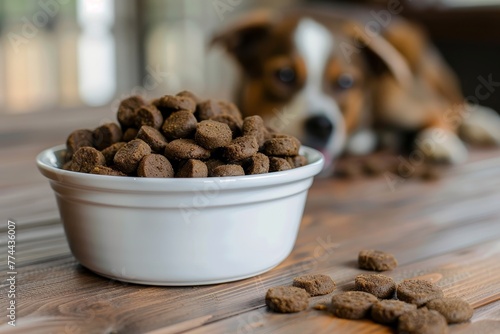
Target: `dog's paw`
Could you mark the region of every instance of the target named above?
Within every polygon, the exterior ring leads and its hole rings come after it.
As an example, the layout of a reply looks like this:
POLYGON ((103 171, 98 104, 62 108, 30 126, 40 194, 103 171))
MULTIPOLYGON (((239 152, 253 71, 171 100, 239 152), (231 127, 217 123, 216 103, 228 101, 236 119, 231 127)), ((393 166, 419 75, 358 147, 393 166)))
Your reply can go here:
POLYGON ((422 152, 426 159, 436 162, 441 162, 453 164, 458 164, 463 162, 467 159, 468 153, 467 149, 464 144, 456 134, 450 131, 438 128, 428 128, 423 131, 417 136, 416 143, 418 150, 422 152))
POLYGON ((464 121, 460 128, 460 136, 467 142, 475 145, 490 146, 500 146, 500 116, 493 110, 489 108, 481 106, 469 106, 470 114, 464 121))
POLYGON ((353 134, 348 140, 346 146, 346 152, 352 155, 365 155, 370 153, 374 151, 377 145, 377 138, 376 134, 372 131, 368 129, 364 129, 353 134))

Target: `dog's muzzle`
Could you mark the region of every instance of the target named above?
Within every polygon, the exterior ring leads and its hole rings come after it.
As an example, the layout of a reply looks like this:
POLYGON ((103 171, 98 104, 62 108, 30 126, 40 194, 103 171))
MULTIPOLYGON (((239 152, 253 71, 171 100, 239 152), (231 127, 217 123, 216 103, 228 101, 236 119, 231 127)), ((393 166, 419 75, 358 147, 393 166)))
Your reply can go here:
POLYGON ((322 147, 326 146, 334 131, 334 126, 329 118, 323 115, 317 115, 306 119, 304 124, 306 132, 307 140, 311 142, 312 146, 318 147, 322 147))

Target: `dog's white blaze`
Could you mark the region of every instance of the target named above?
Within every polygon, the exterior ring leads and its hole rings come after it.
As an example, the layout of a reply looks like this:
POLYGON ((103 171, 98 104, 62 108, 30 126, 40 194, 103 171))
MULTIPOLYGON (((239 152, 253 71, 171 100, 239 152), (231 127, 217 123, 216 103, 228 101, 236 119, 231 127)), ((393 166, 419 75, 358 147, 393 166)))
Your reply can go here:
POLYGON ((311 19, 305 17, 299 24, 295 32, 294 40, 297 49, 304 60, 306 65, 308 75, 306 83, 306 89, 317 89, 321 90, 324 71, 329 56, 333 50, 334 41, 331 33, 323 26, 311 19))
POLYGON ((332 34, 327 28, 310 18, 306 18, 299 22, 294 37, 294 41, 298 52, 304 60, 307 72, 307 77, 303 91, 299 92, 288 106, 292 114, 302 116, 287 130, 300 138, 304 138, 305 135, 303 125, 304 120, 313 115, 325 115, 331 121, 335 128, 333 135, 328 142, 325 148, 325 153, 334 156, 341 152, 344 146, 346 134, 343 117, 335 100, 323 91, 323 81, 327 63, 331 54, 334 51, 335 41, 332 34))

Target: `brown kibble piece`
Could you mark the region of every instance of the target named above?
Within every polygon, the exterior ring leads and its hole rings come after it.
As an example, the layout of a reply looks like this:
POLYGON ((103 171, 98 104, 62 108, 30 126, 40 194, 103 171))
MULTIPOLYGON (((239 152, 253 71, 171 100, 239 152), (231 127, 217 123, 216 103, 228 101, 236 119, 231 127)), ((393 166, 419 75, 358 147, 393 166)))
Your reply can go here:
POLYGON ((196 104, 202 102, 202 101, 197 95, 190 91, 184 90, 176 94, 176 96, 181 97, 189 98, 193 100, 196 104))
POLYGON ((307 165, 308 162, 306 157, 301 155, 296 155, 298 156, 286 157, 285 159, 290 165, 292 168, 296 168, 301 167, 307 165))
POLYGON ((443 297, 443 293, 442 289, 428 281, 424 280, 408 279, 410 280, 405 280, 399 283, 396 290, 398 299, 406 302, 414 304, 418 306, 422 306, 426 303, 434 299, 443 297))
POLYGON ((197 121, 195 117, 192 112, 186 110, 182 110, 173 113, 166 119, 162 127, 162 131, 166 138, 170 140, 178 139, 183 138, 188 138, 192 136, 196 129, 197 125, 197 121))
POLYGON ((142 140, 148 144, 154 152, 159 153, 163 153, 167 144, 165 137, 156 129, 152 127, 148 126, 142 126, 137 134, 137 138, 142 140))
POLYGON ((283 158, 275 157, 269 157, 269 172, 275 172, 284 171, 292 169, 292 168, 288 162, 283 158))
POLYGON ((228 161, 239 161, 250 157, 257 153, 259 147, 256 138, 252 136, 243 136, 235 139, 227 146, 225 147, 224 152, 224 158, 228 161))
POLYGON ((177 139, 167 144, 165 151, 165 156, 170 159, 183 160, 194 159, 205 160, 210 157, 210 151, 196 144, 194 140, 190 139, 177 139))
POLYGON ((107 167, 108 166, 110 166, 113 164, 113 160, 116 153, 116 152, 126 144, 125 142, 118 142, 113 144, 101 151, 105 158, 107 167))
POLYGON ((93 174, 101 175, 116 176, 125 176, 127 175, 123 173, 110 167, 99 165, 93 168, 90 173, 93 174))
POLYGON ((194 113, 196 109, 196 104, 195 100, 187 96, 183 96, 178 94, 177 96, 167 95, 162 97, 159 101, 159 106, 172 112, 183 110, 186 110, 192 113, 194 113))
POLYGON ((388 253, 376 250, 363 250, 359 252, 358 259, 358 264, 361 269, 371 270, 378 271, 383 271, 392 270, 396 268, 398 264, 397 261, 393 255, 388 253))
POLYGON ((399 317, 398 326, 398 333, 413 334, 441 334, 448 333, 448 326, 445 318, 437 312, 433 310, 429 310, 426 308, 421 308, 416 310, 410 311, 405 313, 399 317))
POLYGON ((241 120, 241 113, 237 106, 233 103, 225 100, 218 100, 217 102, 221 111, 222 114, 229 115, 233 116, 241 120))
POLYGON ((87 173, 91 172, 95 166, 100 165, 105 165, 106 163, 104 155, 96 149, 92 147, 85 146, 78 149, 73 155, 72 162, 70 166, 70 170, 78 172, 87 173))
POLYGON ((402 301, 396 300, 383 300, 375 303, 372 307, 371 312, 371 316, 374 321, 378 323, 384 324, 388 324, 395 323, 401 315, 407 312, 413 311, 417 309, 416 305, 406 303, 402 301))
POLYGON ((233 138, 240 136, 242 129, 242 120, 238 118, 231 115, 221 114, 210 118, 211 120, 227 124, 231 130, 232 132, 233 138))
POLYGON ((114 158, 114 162, 117 168, 123 172, 129 174, 135 172, 140 162, 144 156, 151 154, 151 148, 143 141, 139 139, 134 139, 126 144, 120 149, 116 153, 114 158))
POLYGON ((205 148, 211 150, 217 148, 226 146, 230 144, 232 140, 232 134, 231 130, 227 124, 226 124, 211 120, 205 120, 198 123, 196 128, 195 139, 196 143, 205 148))
POLYGON ((294 287, 283 286, 279 287, 274 287, 269 289, 266 294, 265 300, 266 304, 272 311, 284 313, 291 313, 298 312, 304 310, 308 307, 309 303, 309 294, 305 290, 294 287))
POLYGON ((169 178, 174 177, 174 170, 171 164, 165 156, 158 154, 150 154, 143 157, 140 162, 137 169, 137 174, 139 177, 158 178, 169 178))
POLYGON ((377 298, 369 293, 357 291, 349 291, 332 297, 332 311, 334 315, 340 318, 351 319, 361 319, 365 317, 369 312, 373 304, 377 302, 377 298))
POLYGON ((388 299, 393 298, 396 290, 396 284, 392 278, 384 275, 376 274, 361 274, 355 277, 355 290, 362 291, 370 293, 381 299, 388 299))
POLYGON ((113 144, 119 142, 122 138, 122 131, 118 125, 114 123, 108 123, 96 128, 93 132, 93 137, 94 147, 99 150, 103 150, 113 144))
POLYGON ((266 141, 263 145, 262 152, 267 155, 276 156, 295 156, 299 154, 300 142, 295 137, 289 136, 280 136, 282 137, 273 138, 266 141))
POLYGON ((259 147, 263 145, 265 141, 265 131, 266 131, 263 119, 260 116, 256 115, 247 117, 243 120, 242 131, 243 135, 248 136, 254 136, 257 140, 259 147))
POLYGON ((214 177, 220 177, 237 176, 241 176, 245 175, 243 168, 239 165, 229 164, 225 165, 221 165, 216 167, 212 170, 211 176, 214 177))
POLYGON ((209 159, 206 163, 208 170, 208 175, 211 176, 212 176, 213 169, 221 165, 223 165, 226 163, 222 161, 217 159, 209 159))
POLYGON ((142 106, 146 105, 146 102, 139 96, 132 96, 128 98, 123 100, 122 100, 120 104, 118 109, 117 116, 118 121, 123 128, 128 128, 134 126, 136 122, 136 114, 137 110, 142 106))
POLYGON ((473 315, 474 311, 470 304, 464 300, 460 298, 440 298, 429 301, 426 305, 427 308, 438 312, 445 317, 446 321, 450 324, 466 322, 470 320, 473 315))
POLYGON ((156 129, 160 129, 163 123, 163 117, 160 111, 153 105, 146 105, 139 108, 136 113, 136 127, 140 129, 144 125, 150 126, 156 129))
POLYGON ((92 131, 85 129, 79 129, 81 130, 76 130, 71 133, 68 137, 66 143, 66 149, 65 160, 67 161, 71 159, 73 155, 79 148, 84 147, 93 147, 93 136, 92 131))
POLYGON ((219 115, 223 114, 219 104, 217 100, 211 99, 199 103, 197 106, 196 113, 196 114, 199 121, 207 120, 219 115))
POLYGON ((207 177, 208 175, 208 169, 206 164, 202 161, 194 159, 190 159, 182 165, 182 166, 177 173, 176 177, 183 178, 198 178, 207 177))
POLYGON ((268 173, 270 164, 269 159, 267 156, 261 153, 256 153, 255 155, 251 157, 246 161, 245 162, 245 171, 247 175, 251 175, 268 173))
POLYGON ((124 142, 128 142, 132 140, 136 139, 138 132, 139 131, 135 128, 129 128, 123 133, 122 140, 124 142))
POLYGON ((334 291, 336 287, 335 283, 330 276, 321 274, 317 274, 315 275, 307 275, 301 276, 294 278, 293 282, 293 286, 304 289, 308 292, 310 296, 314 296, 325 295, 330 293, 334 291))

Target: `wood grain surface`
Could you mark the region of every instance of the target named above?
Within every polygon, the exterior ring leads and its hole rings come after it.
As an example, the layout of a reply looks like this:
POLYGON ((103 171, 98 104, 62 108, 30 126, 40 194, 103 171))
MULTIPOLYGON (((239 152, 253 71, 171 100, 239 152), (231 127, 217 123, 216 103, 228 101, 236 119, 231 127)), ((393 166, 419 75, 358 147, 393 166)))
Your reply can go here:
MULTIPOLYGON (((291 284, 293 277, 306 273, 324 273, 332 276, 338 286, 334 294, 353 288, 353 277, 363 271, 356 267, 357 252, 363 248, 373 248, 393 252, 401 265, 387 274, 397 280, 418 277, 430 279, 443 288, 446 296, 459 296, 470 302, 476 310, 471 323, 450 326, 450 333, 500 333, 500 151, 492 150, 475 151, 467 164, 447 170, 440 180, 429 182, 407 180, 391 190, 384 176, 354 180, 317 179, 310 192, 298 239, 291 255, 275 269, 256 277, 231 283, 192 287, 157 287, 129 284, 97 276, 77 263, 70 253, 49 185, 37 171, 34 162, 35 155, 44 148, 61 143, 75 125, 69 121, 45 136, 37 135, 27 141, 7 140, 0 145, 2 182, 0 189, 0 207, 2 214, 0 249, 6 254, 6 222, 9 217, 17 222, 17 327, 6 325, 6 280, 1 281, 0 333, 233 333, 394 333, 395 329, 375 324, 369 320, 353 321, 339 319, 326 312, 311 309, 316 303, 327 302, 332 296, 313 297, 309 310, 295 314, 276 314, 268 311, 263 301, 268 287, 291 284)), ((81 124, 96 124, 97 113, 78 120, 81 124)), ((0 266, 2 277, 6 274, 6 256, 1 256, 0 266)), ((10 135, 3 125, 0 132, 10 135)))

